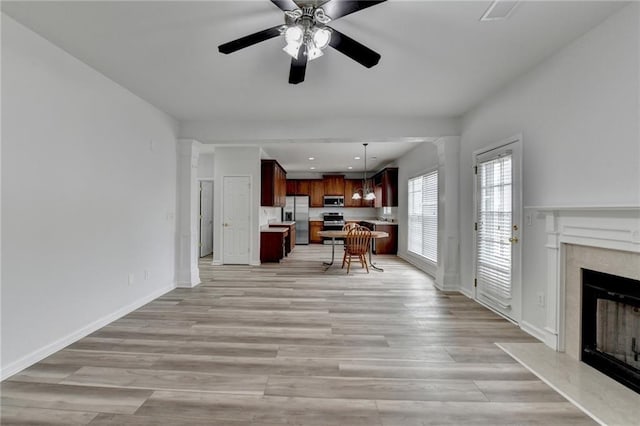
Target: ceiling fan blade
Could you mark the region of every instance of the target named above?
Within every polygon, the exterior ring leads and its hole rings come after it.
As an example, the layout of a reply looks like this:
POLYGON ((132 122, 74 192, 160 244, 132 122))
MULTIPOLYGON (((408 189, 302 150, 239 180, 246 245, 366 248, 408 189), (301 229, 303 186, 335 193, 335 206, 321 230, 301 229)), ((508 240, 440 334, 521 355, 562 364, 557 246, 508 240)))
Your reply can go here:
POLYGON ((330 46, 364 66, 370 68, 378 64, 381 57, 381 55, 347 36, 332 28, 331 27, 332 33, 330 41, 330 46))
POLYGON ((386 1, 386 0, 359 1, 345 0, 331 0, 321 6, 327 16, 334 20, 352 13, 359 11, 386 1))
POLYGON ((294 10, 299 9, 298 5, 292 0, 272 0, 270 1, 283 11, 290 11, 294 10))
POLYGON ((289 84, 296 84, 300 83, 304 81, 305 77, 307 62, 306 46, 303 44, 300 48, 300 50, 298 54, 298 58, 292 58, 289 79, 289 84))
POLYGON ((221 45, 218 48, 220 53, 229 54, 241 49, 245 48, 280 35, 282 25, 278 25, 246 36, 221 45))

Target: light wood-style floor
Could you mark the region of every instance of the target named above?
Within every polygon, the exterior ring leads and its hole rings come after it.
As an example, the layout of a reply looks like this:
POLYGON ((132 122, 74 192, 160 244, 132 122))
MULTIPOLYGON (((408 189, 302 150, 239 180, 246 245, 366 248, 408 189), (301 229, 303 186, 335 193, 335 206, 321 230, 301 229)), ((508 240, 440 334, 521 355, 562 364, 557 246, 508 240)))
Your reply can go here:
POLYGON ((523 342, 536 341, 512 324, 458 293, 442 293, 434 288, 431 278, 394 256, 378 256, 377 261, 386 271, 367 274, 356 264, 348 277, 338 264, 325 272, 320 263, 330 255, 328 246, 298 246, 284 262, 257 267, 239 266, 212 267, 207 261, 201 262, 201 285, 193 289, 177 289, 53 355, 2 383, 2 424, 179 425, 381 425, 542 424, 546 425, 593 424, 585 415, 496 346, 493 342, 523 342))

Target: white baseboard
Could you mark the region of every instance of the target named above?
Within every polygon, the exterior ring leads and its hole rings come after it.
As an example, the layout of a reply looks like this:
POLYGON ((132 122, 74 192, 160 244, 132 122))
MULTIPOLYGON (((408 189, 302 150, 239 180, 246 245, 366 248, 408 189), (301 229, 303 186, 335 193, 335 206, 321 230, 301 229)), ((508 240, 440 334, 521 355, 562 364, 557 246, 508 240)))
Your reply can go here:
POLYGON ((474 300, 473 291, 470 289, 465 288, 461 286, 458 291, 470 299, 474 300))
POLYGON ((546 338, 546 334, 543 330, 536 326, 526 321, 522 320, 519 325, 521 329, 527 333, 543 342, 544 342, 546 338))
POLYGON ((409 256, 403 253, 398 253, 397 256, 419 269, 431 276, 434 280, 435 283, 435 279, 436 271, 426 265, 422 262, 420 262, 411 256, 409 256))
POLYGON ((4 380, 58 351, 114 321, 148 303, 176 288, 176 284, 173 283, 137 300, 132 303, 85 326, 41 348, 36 350, 12 363, 9 364, 0 370, 0 380, 4 380))

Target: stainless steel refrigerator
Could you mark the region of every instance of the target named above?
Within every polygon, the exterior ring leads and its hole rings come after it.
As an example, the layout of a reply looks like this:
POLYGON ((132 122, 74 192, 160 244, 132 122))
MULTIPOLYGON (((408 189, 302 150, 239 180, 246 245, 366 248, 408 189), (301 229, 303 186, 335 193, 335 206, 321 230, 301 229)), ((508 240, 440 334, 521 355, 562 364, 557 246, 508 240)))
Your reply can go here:
POLYGON ((282 212, 282 217, 283 221, 295 221, 296 239, 295 244, 309 244, 309 196, 287 196, 285 206, 282 212))

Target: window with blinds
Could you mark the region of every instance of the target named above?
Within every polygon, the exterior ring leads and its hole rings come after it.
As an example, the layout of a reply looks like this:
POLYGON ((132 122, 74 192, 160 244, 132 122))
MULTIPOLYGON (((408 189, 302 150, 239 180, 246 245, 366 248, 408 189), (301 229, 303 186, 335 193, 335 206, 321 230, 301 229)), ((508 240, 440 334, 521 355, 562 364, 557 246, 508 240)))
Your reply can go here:
POLYGON ((429 260, 436 263, 438 250, 437 240, 438 234, 438 173, 436 171, 410 179, 408 183, 408 250, 429 260))
POLYGON ((477 204, 477 233, 476 237, 477 249, 476 274, 478 291, 482 294, 505 308, 509 307, 512 296, 511 276, 512 262, 512 246, 510 242, 512 221, 512 156, 510 150, 504 155, 478 163, 477 168, 477 204))

